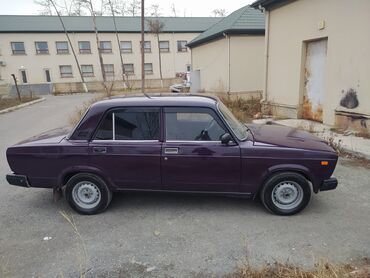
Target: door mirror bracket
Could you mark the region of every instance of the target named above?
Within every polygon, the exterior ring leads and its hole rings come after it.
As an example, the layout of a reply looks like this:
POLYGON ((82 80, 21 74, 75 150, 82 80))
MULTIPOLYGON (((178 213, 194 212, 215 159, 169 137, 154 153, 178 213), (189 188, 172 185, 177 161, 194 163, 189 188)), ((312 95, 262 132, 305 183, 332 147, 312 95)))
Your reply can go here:
POLYGON ((232 138, 230 134, 229 133, 225 133, 221 136, 220 140, 221 138, 221 143, 225 145, 228 145, 232 140, 232 138))

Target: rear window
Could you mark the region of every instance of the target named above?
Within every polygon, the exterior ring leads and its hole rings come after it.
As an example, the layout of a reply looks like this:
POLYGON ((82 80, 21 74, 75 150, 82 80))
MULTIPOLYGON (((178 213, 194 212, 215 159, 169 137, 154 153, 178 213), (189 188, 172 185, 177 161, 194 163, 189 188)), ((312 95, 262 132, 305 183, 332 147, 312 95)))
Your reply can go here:
POLYGON ((153 108, 150 107, 146 108, 125 108, 112 110, 106 114, 98 129, 94 138, 96 140, 159 140, 160 134, 160 112, 159 108, 153 108))

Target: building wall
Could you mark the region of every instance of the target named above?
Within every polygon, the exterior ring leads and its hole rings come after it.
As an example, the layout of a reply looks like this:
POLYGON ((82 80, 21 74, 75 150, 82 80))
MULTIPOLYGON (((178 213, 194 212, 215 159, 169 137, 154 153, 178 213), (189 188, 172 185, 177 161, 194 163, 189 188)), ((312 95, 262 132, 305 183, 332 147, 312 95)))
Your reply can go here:
POLYGON ((191 49, 192 55, 192 70, 200 70, 200 90, 210 92, 227 92, 229 84, 228 81, 228 40, 223 38, 218 40, 214 41, 195 47, 191 49))
POLYGON ((264 71, 264 36, 231 36, 231 46, 230 59, 231 63, 230 70, 231 92, 261 91, 263 89, 264 77, 263 73, 264 71))
POLYGON ((192 64, 193 70, 200 70, 201 90, 209 92, 249 92, 263 90, 264 48, 264 36, 244 36, 232 36, 214 41, 192 48, 192 64), (229 47, 230 49, 230 58, 229 55, 229 47))
MULTIPOLYGON (((77 67, 70 47, 69 54, 57 54, 55 41, 68 41, 64 33, 0 33, 0 60, 5 62, 7 66, 0 66, 0 76, 2 80, 0 85, 5 84, 13 83, 10 73, 14 73, 21 82, 20 69, 24 68, 27 72, 28 82, 32 84, 37 84, 46 83, 44 69, 50 69, 52 83, 62 83, 81 82, 77 67), (26 55, 12 55, 11 42, 25 42, 26 55), (36 54, 35 45, 35 41, 48 41, 49 54, 36 54), (60 77, 59 65, 72 65, 73 77, 67 78, 60 77)), ((178 72, 186 72, 187 66, 191 64, 191 60, 190 49, 186 52, 177 52, 177 40, 183 40, 190 41, 198 35, 198 33, 164 33, 160 35, 160 40, 168 40, 170 43, 170 52, 166 53, 161 53, 163 78, 174 78, 178 72)), ((88 64, 92 64, 94 71, 94 77, 86 77, 86 82, 94 82, 103 80, 99 65, 98 54, 94 33, 74 33, 69 35, 81 65, 88 64), (92 54, 79 54, 78 45, 78 41, 90 41, 91 49, 92 54)), ((133 80, 141 78, 140 34, 134 33, 119 33, 120 41, 132 41, 133 53, 122 53, 124 64, 134 64, 135 75, 128 77, 133 80)), ((109 79, 120 80, 122 75, 120 64, 119 49, 114 33, 99 33, 99 39, 102 41, 111 41, 112 45, 112 53, 103 54, 104 64, 114 64, 115 77, 109 79)), ((153 63, 153 74, 147 75, 147 79, 157 79, 160 77, 159 72, 159 64, 157 38, 151 34, 145 34, 145 40, 151 41, 152 52, 145 54, 145 63, 153 63)))
POLYGON ((325 93, 323 103, 323 122, 329 124, 335 124, 337 111, 344 111, 360 114, 365 117, 370 116, 370 81, 369 77, 370 69, 370 37, 369 33, 370 19, 370 1, 366 0, 351 1, 347 0, 297 0, 269 12, 269 35, 267 77, 267 99, 270 103, 274 103, 294 111, 295 115, 299 115, 299 110, 303 100, 304 70, 306 50, 305 46, 307 41, 328 38, 328 43, 325 76, 325 93), (349 92, 355 92, 359 103, 357 108, 352 109, 345 108, 339 103, 349 92), (320 28, 324 24, 326 28, 320 28))

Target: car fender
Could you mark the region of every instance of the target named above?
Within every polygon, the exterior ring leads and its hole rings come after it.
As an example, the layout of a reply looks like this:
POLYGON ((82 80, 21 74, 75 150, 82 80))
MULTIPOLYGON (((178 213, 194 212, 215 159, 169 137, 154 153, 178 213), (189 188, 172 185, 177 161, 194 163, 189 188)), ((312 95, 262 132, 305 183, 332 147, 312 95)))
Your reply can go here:
POLYGON ((114 184, 107 174, 105 174, 100 168, 92 166, 74 166, 64 169, 58 177, 58 187, 63 187, 66 183, 66 177, 79 173, 89 173, 94 174, 100 177, 106 182, 108 187, 113 191, 115 187, 114 184))
POLYGON ((281 172, 285 172, 289 171, 303 174, 315 187, 315 180, 310 171, 308 168, 302 165, 292 164, 281 164, 277 165, 274 165, 267 169, 263 175, 263 185, 267 180, 269 178, 276 173, 281 172))

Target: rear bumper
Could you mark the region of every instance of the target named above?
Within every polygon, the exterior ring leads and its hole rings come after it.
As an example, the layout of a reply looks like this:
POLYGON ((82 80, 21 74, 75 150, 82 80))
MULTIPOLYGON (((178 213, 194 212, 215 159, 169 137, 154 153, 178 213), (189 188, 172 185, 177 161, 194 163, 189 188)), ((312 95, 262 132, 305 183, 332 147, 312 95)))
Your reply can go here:
POLYGON ((324 180, 322 184, 320 186, 320 191, 327 191, 336 189, 336 188, 338 184, 338 180, 335 178, 329 178, 331 179, 324 180))
POLYGON ((30 187, 27 177, 23 175, 8 174, 7 176, 6 174, 6 180, 7 180, 9 184, 22 187, 30 187))

